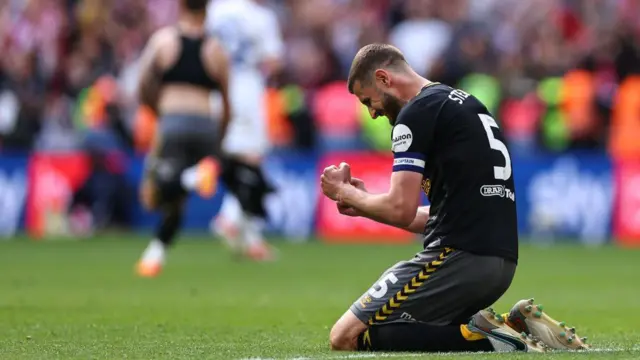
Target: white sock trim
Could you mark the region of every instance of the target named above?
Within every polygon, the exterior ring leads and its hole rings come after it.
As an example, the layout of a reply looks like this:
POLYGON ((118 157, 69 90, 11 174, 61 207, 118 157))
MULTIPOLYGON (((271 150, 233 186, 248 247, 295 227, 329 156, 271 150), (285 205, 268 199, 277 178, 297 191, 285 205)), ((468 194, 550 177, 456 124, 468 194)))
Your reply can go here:
POLYGON ((159 239, 153 239, 149 244, 145 250, 142 256, 142 262, 158 262, 164 265, 166 255, 166 251, 165 246, 159 239))
POLYGON ((184 170, 181 174, 181 185, 187 190, 195 190, 199 182, 197 165, 184 170))
POLYGON ((241 206, 238 199, 234 195, 230 193, 226 193, 224 196, 219 216, 221 216, 224 220, 230 224, 239 228, 244 227, 245 219, 242 212, 241 206))
POLYGON ((258 217, 249 215, 247 214, 243 214, 244 222, 244 240, 247 246, 250 246, 262 243, 264 242, 263 230, 265 225, 264 219, 258 217))

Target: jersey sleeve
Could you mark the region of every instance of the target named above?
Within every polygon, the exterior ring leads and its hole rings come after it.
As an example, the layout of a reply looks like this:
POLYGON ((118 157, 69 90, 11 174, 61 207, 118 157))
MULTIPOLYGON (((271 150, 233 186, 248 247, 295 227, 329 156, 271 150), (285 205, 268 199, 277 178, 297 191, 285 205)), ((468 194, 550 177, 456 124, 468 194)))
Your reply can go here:
POLYGON ((260 54, 262 58, 282 58, 284 53, 284 45, 278 20, 275 14, 265 9, 261 21, 259 28, 260 32, 259 35, 261 39, 260 44, 260 54))
POLYGON ((424 103, 415 103, 411 104, 399 114, 398 120, 392 131, 392 149, 394 156, 393 171, 410 171, 422 174, 424 171, 428 154, 428 149, 433 139, 435 128, 435 117, 424 103))

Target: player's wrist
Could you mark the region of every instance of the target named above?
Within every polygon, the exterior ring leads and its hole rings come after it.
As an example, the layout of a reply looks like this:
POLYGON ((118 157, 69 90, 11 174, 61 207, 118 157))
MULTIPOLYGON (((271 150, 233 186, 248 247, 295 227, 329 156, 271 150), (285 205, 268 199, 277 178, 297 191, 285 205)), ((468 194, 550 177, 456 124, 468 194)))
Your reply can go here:
POLYGON ((348 183, 341 183, 338 188, 338 190, 336 193, 336 201, 341 205, 348 206, 352 206, 349 202, 350 194, 350 190, 354 187, 348 183))

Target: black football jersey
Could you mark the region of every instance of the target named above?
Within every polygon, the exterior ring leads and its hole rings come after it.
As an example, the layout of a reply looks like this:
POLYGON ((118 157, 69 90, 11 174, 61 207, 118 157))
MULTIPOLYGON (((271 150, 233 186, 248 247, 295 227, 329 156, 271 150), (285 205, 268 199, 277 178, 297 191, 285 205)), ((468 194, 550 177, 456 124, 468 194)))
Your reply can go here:
POLYGON ((422 89, 418 95, 403 107, 397 118, 392 133, 392 150, 394 154, 393 171, 414 171, 423 175, 422 188, 431 203, 430 216, 424 231, 424 246, 446 246, 476 254, 498 256, 517 262, 518 254, 518 240, 516 206, 510 155, 499 127, 487 108, 475 97, 463 91, 440 84, 433 84, 422 89))

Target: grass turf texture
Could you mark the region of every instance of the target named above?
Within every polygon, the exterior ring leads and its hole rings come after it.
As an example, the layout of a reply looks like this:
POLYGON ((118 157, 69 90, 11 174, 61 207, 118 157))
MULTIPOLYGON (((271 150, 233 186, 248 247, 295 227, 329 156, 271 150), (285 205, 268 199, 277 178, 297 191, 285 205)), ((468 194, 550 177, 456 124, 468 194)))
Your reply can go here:
MULTIPOLYGON (((78 242, 42 242, 12 241, 0 245, 0 359, 181 359, 300 358, 329 359, 381 357, 388 358, 417 358, 416 354, 357 354, 331 353, 328 349, 328 334, 330 327, 358 296, 370 286, 382 271, 399 260, 409 258, 420 246, 328 246, 317 243, 293 245, 279 244, 281 260, 270 265, 235 261, 220 244, 207 241, 180 241, 170 255, 169 262, 161 278, 141 279, 134 276, 132 267, 146 244, 131 235, 78 242)), ((640 251, 624 250, 611 247, 592 249, 574 246, 558 246, 544 249, 522 246, 520 264, 514 284, 495 308, 504 312, 518 299, 534 296, 551 315, 574 326, 603 352, 552 354, 552 359, 640 359, 640 327, 640 251)), ((420 355, 432 359, 529 359, 537 355, 512 354, 420 355)))

